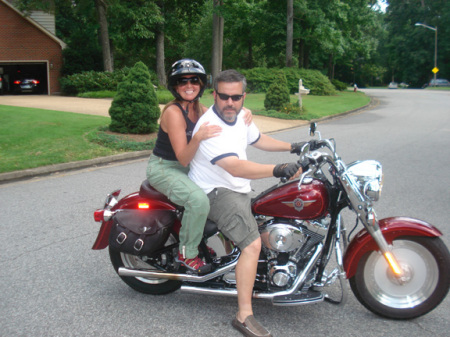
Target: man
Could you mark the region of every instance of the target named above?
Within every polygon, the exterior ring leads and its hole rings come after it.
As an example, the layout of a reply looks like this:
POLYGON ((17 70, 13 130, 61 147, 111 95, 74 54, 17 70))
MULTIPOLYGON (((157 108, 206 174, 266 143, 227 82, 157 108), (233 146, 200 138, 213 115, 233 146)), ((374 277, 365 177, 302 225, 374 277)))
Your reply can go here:
POLYGON ((261 248, 261 241, 256 222, 251 212, 251 200, 248 194, 251 190, 250 180, 275 176, 288 178, 297 177, 301 172, 300 165, 296 163, 274 165, 257 163, 247 160, 246 147, 250 144, 261 150, 270 151, 287 151, 298 152, 300 145, 283 142, 262 134, 253 123, 249 126, 245 124, 240 113, 245 100, 246 78, 235 70, 228 70, 220 73, 215 80, 214 87, 214 104, 199 120, 193 134, 197 131, 199 126, 206 122, 212 125, 218 125, 223 129, 219 136, 202 141, 190 165, 189 177, 205 191, 210 201, 210 212, 208 217, 216 222, 221 232, 236 244, 241 250, 241 255, 236 267, 236 278, 239 310, 232 322, 233 326, 246 336, 273 336, 253 317, 252 302, 252 295, 258 260, 261 248))

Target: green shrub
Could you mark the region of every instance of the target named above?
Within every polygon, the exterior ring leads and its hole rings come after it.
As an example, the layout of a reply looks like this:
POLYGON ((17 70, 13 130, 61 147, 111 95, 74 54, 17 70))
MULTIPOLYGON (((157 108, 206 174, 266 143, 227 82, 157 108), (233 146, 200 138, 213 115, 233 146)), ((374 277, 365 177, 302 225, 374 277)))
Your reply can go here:
POLYGON ((318 70, 303 69, 293 68, 284 68, 283 70, 286 76, 288 83, 289 89, 291 94, 297 93, 299 86, 299 80, 302 79, 303 85, 305 88, 310 89, 310 94, 313 95, 324 96, 335 95, 336 91, 329 79, 318 70))
MULTIPOLYGON (((61 78, 60 81, 63 93, 69 95, 77 95, 81 93, 96 91, 116 91, 119 82, 123 81, 129 72, 129 68, 125 67, 125 68, 112 72, 104 72, 88 71, 66 76, 61 78)), ((155 73, 150 73, 151 79, 153 83, 157 83, 157 77, 155 73)))
POLYGON ((166 104, 174 99, 174 97, 170 91, 166 89, 158 89, 156 92, 156 94, 158 101, 159 104, 166 104))
POLYGON ((118 84, 118 90, 109 110, 111 118, 110 131, 121 133, 144 134, 154 132, 157 128, 157 122, 160 115, 160 110, 158 104, 154 87, 151 81, 149 72, 147 66, 142 62, 137 62, 133 68, 129 72, 125 79, 118 84))
POLYGON ((331 82, 337 90, 342 91, 343 91, 347 90, 348 86, 347 84, 343 82, 336 79, 333 79, 331 82))
MULTIPOLYGON (((303 79, 303 85, 310 90, 310 95, 335 95, 336 91, 329 79, 318 70, 314 70, 294 68, 283 68, 282 70, 286 77, 290 94, 298 93, 299 80, 303 79)), ((246 76, 248 87, 247 92, 266 92, 275 79, 277 74, 281 69, 257 68, 253 68, 246 70, 240 70, 240 72, 246 76)))
POLYGON ((281 112, 288 115, 301 116, 303 115, 303 110, 299 105, 298 101, 295 103, 288 103, 283 106, 281 110, 281 112))
POLYGON ((290 97, 287 83, 286 78, 283 72, 279 71, 278 74, 272 84, 268 88, 264 102, 264 106, 266 110, 274 110, 281 111, 284 105, 290 103, 290 97))

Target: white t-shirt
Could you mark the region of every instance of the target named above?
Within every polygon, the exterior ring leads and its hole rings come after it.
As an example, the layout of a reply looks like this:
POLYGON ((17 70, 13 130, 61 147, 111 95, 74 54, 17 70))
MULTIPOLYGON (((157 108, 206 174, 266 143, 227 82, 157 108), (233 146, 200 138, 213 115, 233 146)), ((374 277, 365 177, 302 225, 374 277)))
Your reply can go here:
POLYGON ((200 126, 208 120, 210 125, 217 125, 221 126, 222 130, 219 136, 207 139, 200 142, 199 148, 190 164, 189 178, 199 186, 207 193, 211 192, 214 188, 221 187, 227 188, 236 192, 247 193, 251 192, 250 180, 244 178, 234 177, 222 168, 214 163, 221 159, 230 156, 235 156, 243 160, 247 159, 246 149, 248 144, 256 143, 260 137, 260 131, 253 122, 249 127, 245 124, 241 112, 234 123, 230 123, 223 120, 216 112, 213 105, 198 121, 193 131, 193 135, 197 132, 200 126))

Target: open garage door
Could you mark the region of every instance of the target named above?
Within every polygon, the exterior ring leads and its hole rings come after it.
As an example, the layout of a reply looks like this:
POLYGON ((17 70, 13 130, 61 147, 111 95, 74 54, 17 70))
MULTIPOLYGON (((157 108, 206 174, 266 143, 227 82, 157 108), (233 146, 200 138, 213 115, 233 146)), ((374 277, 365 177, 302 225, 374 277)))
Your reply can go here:
POLYGON ((1 90, 3 94, 48 94, 48 75, 47 62, 0 62, 0 74, 2 81, 2 88, 1 90), (34 82, 26 83, 24 83, 24 80, 34 80, 34 82))

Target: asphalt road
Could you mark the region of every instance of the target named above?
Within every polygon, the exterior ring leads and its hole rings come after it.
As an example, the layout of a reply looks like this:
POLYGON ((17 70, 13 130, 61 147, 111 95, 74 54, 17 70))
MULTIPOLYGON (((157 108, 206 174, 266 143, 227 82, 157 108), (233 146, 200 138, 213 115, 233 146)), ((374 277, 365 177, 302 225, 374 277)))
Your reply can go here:
MULTIPOLYGON (((102 206, 106 194, 117 188, 122 188, 122 195, 135 191, 145 176, 146 159, 65 173, 24 181, 0 185, 0 336, 152 336, 159 337, 188 336, 242 336, 232 329, 230 322, 236 310, 236 298, 194 295, 178 292, 164 296, 151 296, 138 293, 126 286, 115 273, 109 261, 107 250, 95 251, 90 250, 100 226, 93 221, 92 214, 95 209, 102 206)), ((396 215, 407 215, 425 220, 437 226, 444 234, 444 242, 450 247, 450 227, 448 215, 450 177, 447 170, 450 165, 450 92, 437 92, 425 90, 369 90, 377 103, 373 109, 320 123, 319 128, 324 138, 336 138, 338 152, 346 162, 367 159, 376 159, 382 163, 385 177, 385 186, 376 210, 380 218, 396 215)), ((393 321, 378 317, 366 310, 350 292, 347 305, 340 307, 325 303, 294 307, 275 307, 265 300, 254 301, 255 316, 271 330, 274 336, 408 336, 449 336, 450 300, 448 296, 439 307, 424 317, 409 321, 393 321)), ((251 149, 248 156, 255 161, 277 163, 295 159, 287 154, 262 155, 259 151, 251 149)), ((306 126, 293 130, 277 133, 274 137, 292 142, 308 139, 306 126)), ((264 179, 253 184, 256 193, 276 182, 276 179, 264 179)), ((354 222, 350 214, 346 214, 346 221, 354 222)))

